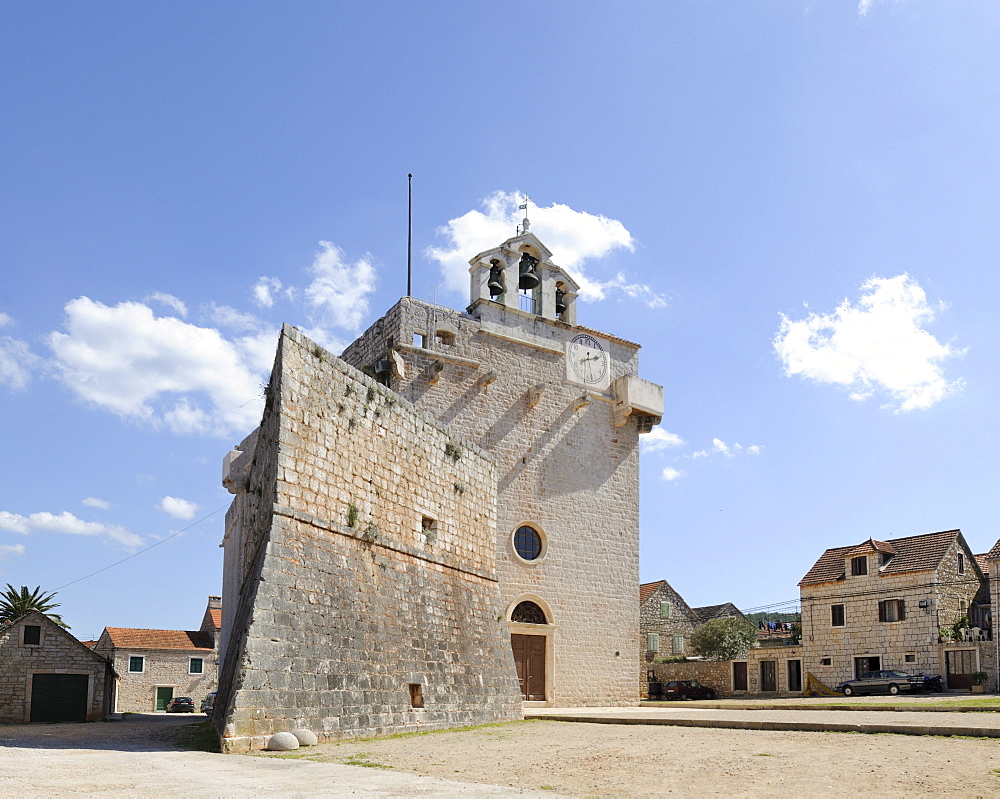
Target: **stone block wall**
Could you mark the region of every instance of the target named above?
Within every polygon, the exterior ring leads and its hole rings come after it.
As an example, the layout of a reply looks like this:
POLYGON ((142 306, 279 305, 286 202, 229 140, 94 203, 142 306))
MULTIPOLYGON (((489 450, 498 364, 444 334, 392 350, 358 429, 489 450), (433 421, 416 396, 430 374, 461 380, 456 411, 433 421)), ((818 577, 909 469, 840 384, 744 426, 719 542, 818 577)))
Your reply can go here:
POLYGON ((0 630, 0 723, 20 723, 29 722, 33 674, 85 674, 89 677, 87 721, 96 721, 107 717, 107 694, 110 683, 109 664, 87 648, 71 635, 35 612, 0 630), (24 645, 22 631, 25 624, 41 626, 40 644, 36 645, 24 645))
MULTIPOLYGON (((406 297, 345 350, 343 358, 358 368, 371 371, 372 365, 395 354, 405 367, 388 378, 392 389, 452 430, 493 455, 497 469, 497 528, 493 550, 506 615, 523 599, 538 602, 550 615, 547 700, 552 705, 635 705, 641 675, 638 634, 638 430, 634 417, 621 427, 614 427, 612 392, 587 388, 567 379, 565 344, 582 329, 487 302, 478 302, 467 315, 406 297), (515 554, 511 539, 521 525, 532 525, 543 537, 546 549, 540 559, 527 564, 515 554)), ((609 336, 601 337, 609 354, 610 380, 638 373, 638 346, 609 336)), ((512 631, 527 633, 529 628, 511 626, 512 631)))
POLYGON ((404 400, 287 327, 283 331, 245 489, 238 495, 240 526, 227 536, 226 546, 242 551, 238 602, 223 597, 226 609, 235 608, 222 671, 215 720, 227 751, 260 747, 272 732, 300 727, 312 729, 322 740, 507 720, 521 717, 518 686, 496 578, 496 465, 488 454, 427 417, 404 400))
MULTIPOLYGON (((204 698, 217 687, 215 651, 211 650, 198 651, 192 650, 174 651, 136 649, 129 650, 114 650, 112 655, 115 672, 118 676, 115 685, 113 713, 138 712, 146 713, 155 711, 157 687, 172 687, 172 697, 193 697, 197 709, 204 698), (128 671, 130 655, 144 656, 144 671, 140 673, 128 671), (191 657, 203 658, 203 674, 190 674, 189 669, 191 657)), ((103 652, 98 643, 94 651, 103 652)))
POLYGON ((843 580, 801 587, 803 644, 808 652, 806 666, 816 677, 829 686, 854 677, 854 657, 879 656, 881 669, 945 674, 944 648, 939 642, 939 627, 952 625, 968 608, 980 589, 980 580, 970 562, 971 558, 956 537, 936 570, 880 575, 876 555, 869 555, 868 575, 848 576, 843 580), (879 601, 901 599, 905 602, 905 620, 897 622, 879 622, 879 601), (831 625, 831 605, 845 605, 845 625, 831 625), (965 554, 965 574, 958 574, 958 554, 965 554), (925 609, 918 606, 922 599, 929 604, 925 609))
MULTIPOLYGON (((657 682, 665 683, 671 680, 685 680, 696 679, 702 684, 716 690, 718 698, 732 696, 732 664, 728 661, 682 661, 684 662, 654 663, 650 664, 648 668, 657 682)), ((648 687, 644 693, 643 698, 648 698, 648 687)))

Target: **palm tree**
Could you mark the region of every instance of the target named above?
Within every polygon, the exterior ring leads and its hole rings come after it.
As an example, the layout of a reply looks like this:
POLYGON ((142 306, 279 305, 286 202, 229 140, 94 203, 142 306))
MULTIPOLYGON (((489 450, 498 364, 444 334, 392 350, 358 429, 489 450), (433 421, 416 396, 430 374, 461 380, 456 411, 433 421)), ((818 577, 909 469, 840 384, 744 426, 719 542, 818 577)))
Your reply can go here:
POLYGON ((39 585, 30 594, 27 586, 22 586, 19 592, 11 584, 7 584, 6 589, 0 596, 0 624, 5 624, 14 620, 33 610, 41 612, 58 625, 67 630, 71 628, 61 619, 60 615, 48 612, 61 605, 50 601, 55 597, 55 593, 45 594, 41 593, 39 585))

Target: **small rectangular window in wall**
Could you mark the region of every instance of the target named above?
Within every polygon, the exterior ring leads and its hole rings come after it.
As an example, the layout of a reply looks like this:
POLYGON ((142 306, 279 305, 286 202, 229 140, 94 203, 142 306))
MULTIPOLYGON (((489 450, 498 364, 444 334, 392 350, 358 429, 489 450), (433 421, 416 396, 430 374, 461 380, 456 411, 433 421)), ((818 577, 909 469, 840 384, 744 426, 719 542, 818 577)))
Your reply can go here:
POLYGON ((831 606, 831 626, 845 626, 845 604, 836 604, 831 606))
POLYGON ((965 561, 964 554, 959 553, 958 558, 958 574, 964 574, 965 570, 965 561))
POLYGON ((852 576, 860 576, 867 575, 868 569, 867 556, 852 557, 851 564, 851 572, 852 576))
POLYGON ((131 673, 144 673, 144 656, 129 656, 128 671, 131 673))
POLYGON ((654 633, 647 634, 647 647, 648 651, 653 652, 659 652, 659 635, 654 633))
POLYGON ((916 653, 906 653, 904 656, 904 661, 907 663, 916 663, 916 653))
POLYGON ((204 674, 204 662, 203 658, 195 658, 193 657, 189 659, 189 674, 204 674))
POLYGON ((832 666, 832 657, 822 657, 820 660, 820 665, 825 666, 832 666))
POLYGON ((676 635, 672 637, 672 653, 676 655, 684 654, 685 649, 684 640, 684 636, 680 635, 676 635))
POLYGON ((41 629, 40 625, 25 625, 23 629, 23 643, 26 645, 40 645, 41 629))
POLYGON ((884 623, 897 622, 905 621, 905 604, 903 599, 897 600, 887 600, 879 602, 879 621, 884 623))
POLYGON ((668 601, 660 601, 660 611, 662 619, 669 619, 671 611, 671 603, 668 601))

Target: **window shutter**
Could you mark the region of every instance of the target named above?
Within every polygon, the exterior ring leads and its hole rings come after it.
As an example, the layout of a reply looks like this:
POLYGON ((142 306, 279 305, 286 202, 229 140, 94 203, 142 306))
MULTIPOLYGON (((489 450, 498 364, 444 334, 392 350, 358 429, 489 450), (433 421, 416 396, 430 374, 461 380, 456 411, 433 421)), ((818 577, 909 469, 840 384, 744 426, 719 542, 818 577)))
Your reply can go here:
POLYGON ((673 636, 672 642, 672 646, 673 654, 684 654, 684 637, 681 635, 673 636))
POLYGON ((879 613, 879 622, 886 622, 886 614, 885 601, 880 601, 878 605, 879 613))
POLYGON ((661 601, 660 605, 661 615, 661 619, 669 619, 671 610, 671 603, 667 601, 661 601))
POLYGON ((659 652, 659 635, 655 633, 649 633, 648 636, 648 642, 647 647, 649 651, 654 652, 659 652))
POLYGON ((905 621, 905 601, 901 599, 897 601, 898 603, 898 621, 905 621))

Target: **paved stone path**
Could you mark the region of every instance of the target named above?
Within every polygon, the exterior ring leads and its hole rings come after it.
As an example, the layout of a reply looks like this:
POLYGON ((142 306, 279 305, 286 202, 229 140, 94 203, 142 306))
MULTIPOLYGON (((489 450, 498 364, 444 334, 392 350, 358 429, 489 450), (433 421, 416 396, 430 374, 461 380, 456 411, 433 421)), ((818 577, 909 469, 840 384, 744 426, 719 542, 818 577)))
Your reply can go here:
POLYGON ((1000 738, 1000 714, 993 712, 927 712, 899 709, 891 710, 768 709, 754 710, 739 708, 710 707, 679 704, 670 707, 596 708, 534 708, 524 714, 526 718, 533 718, 615 724, 662 725, 781 731, 797 730, 810 731, 884 733, 986 737, 1000 738))

